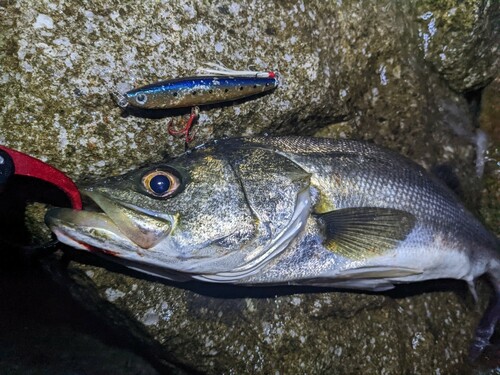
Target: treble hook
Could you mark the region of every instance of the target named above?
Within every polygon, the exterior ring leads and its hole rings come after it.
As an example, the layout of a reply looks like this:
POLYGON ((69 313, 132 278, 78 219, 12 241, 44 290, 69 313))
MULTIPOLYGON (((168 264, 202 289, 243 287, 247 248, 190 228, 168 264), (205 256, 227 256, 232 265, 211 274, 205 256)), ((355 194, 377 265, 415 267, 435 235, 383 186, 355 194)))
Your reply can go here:
POLYGON ((173 136, 180 136, 185 135, 185 139, 186 143, 192 142, 191 141, 195 138, 189 134, 191 128, 199 117, 199 108, 200 107, 196 106, 191 109, 191 113, 189 118, 188 120, 182 129, 178 130, 173 129, 172 124, 173 126, 173 120, 170 120, 169 124, 168 125, 168 133, 173 136))

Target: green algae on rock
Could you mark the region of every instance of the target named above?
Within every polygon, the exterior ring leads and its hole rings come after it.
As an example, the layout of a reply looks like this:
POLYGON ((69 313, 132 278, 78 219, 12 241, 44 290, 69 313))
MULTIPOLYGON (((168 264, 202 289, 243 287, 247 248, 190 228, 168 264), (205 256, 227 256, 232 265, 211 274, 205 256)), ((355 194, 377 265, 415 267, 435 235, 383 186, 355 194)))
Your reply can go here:
POLYGON ((454 90, 462 92, 480 89, 495 77, 500 67, 500 29, 498 25, 500 18, 500 1, 467 0, 458 2, 451 0, 418 0, 416 4, 419 25, 418 33, 421 40, 421 47, 427 60, 435 67, 454 90))

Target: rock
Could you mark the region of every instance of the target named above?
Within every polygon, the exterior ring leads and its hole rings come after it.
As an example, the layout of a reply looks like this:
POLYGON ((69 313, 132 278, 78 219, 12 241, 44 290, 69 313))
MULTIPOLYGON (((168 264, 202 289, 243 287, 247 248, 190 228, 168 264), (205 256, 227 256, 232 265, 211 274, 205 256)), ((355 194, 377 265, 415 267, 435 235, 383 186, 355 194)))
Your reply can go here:
MULTIPOLYGON (((462 290, 459 283, 441 284, 441 291, 431 282, 417 288, 402 289, 391 296, 336 292, 310 288, 306 293, 301 288, 250 288, 196 283, 176 284, 162 282, 123 270, 119 273, 111 273, 102 266, 118 270, 114 265, 98 262, 99 267, 72 262, 66 271, 52 264, 51 273, 68 286, 77 300, 86 301, 89 310, 119 327, 122 333, 125 329, 144 349, 162 345, 156 356, 166 363, 174 362, 180 371, 197 372, 208 374, 239 374, 258 373, 273 374, 382 373, 390 374, 413 373, 469 373, 473 370, 465 361, 471 336, 482 310, 486 307, 487 298, 482 297, 476 309, 470 299, 451 290, 462 290)), ((482 283, 479 292, 484 296, 490 290, 482 283)))
POLYGON ((460 92, 476 90, 482 88, 495 77, 500 67, 499 47, 500 43, 500 28, 497 24, 500 20, 500 3, 496 1, 486 1, 468 0, 459 2, 446 0, 420 0, 416 2, 419 25, 418 34, 421 39, 421 47, 426 59, 434 66, 453 89, 460 92))
MULTIPOLYGON (((35 5, 25 0, 2 5, 0 69, 1 99, 0 142, 42 159, 66 171, 75 179, 113 174, 182 151, 184 143, 167 135, 166 128, 169 118, 126 117, 109 96, 113 90, 123 90, 162 79, 193 74, 196 68, 205 62, 220 62, 234 69, 277 69, 283 78, 283 85, 272 94, 233 105, 203 110, 195 130, 197 143, 223 136, 248 135, 264 132, 282 134, 309 134, 328 124, 348 121, 355 137, 369 139, 401 151, 428 166, 448 160, 466 175, 474 154, 473 137, 474 131, 464 98, 455 94, 427 62, 421 50, 422 37, 418 35, 426 3, 416 8, 409 5, 360 3, 356 1, 330 2, 263 3, 253 4, 229 2, 216 5, 160 2, 128 4, 82 1, 76 7, 72 2, 53 3, 42 0, 35 5)), ((479 9, 478 1, 470 1, 446 21, 455 25, 454 40, 469 40, 470 27, 462 31, 461 16, 469 9, 479 9)), ((494 6, 480 8, 485 16, 473 18, 475 28, 489 26, 494 6)), ((478 33, 475 42, 490 45, 489 34, 478 33)), ((468 73, 470 58, 462 68, 458 59, 452 66, 468 73)), ((441 47, 439 32, 432 41, 433 50, 441 47)), ((150 113, 149 117, 160 117, 166 114, 150 113)), ((493 47, 490 55, 498 56, 493 47)))
POLYGON ((480 128, 487 133, 493 146, 500 146, 500 75, 495 80, 488 85, 484 90, 481 99, 481 109, 479 117, 480 128))
MULTIPOLYGON (((216 137, 250 135, 257 133, 347 136, 372 141, 399 151, 428 168, 445 163, 457 175, 465 196, 476 197, 476 127, 467 101, 460 92, 480 88, 491 79, 499 55, 494 39, 498 2, 464 1, 453 12, 451 2, 420 1, 415 5, 393 2, 326 1, 268 2, 168 2, 162 1, 126 3, 116 1, 38 2, 20 1, 0 4, 0 142, 52 163, 77 180, 110 175, 181 152, 185 144, 167 135, 167 122, 179 112, 138 117, 123 114, 110 97, 110 93, 163 79, 189 75, 203 62, 220 62, 233 69, 277 69, 282 77, 282 86, 269 95, 227 106, 202 109, 194 145, 216 137)), ((490 290, 483 284, 478 309, 440 283, 401 288, 395 294, 383 295, 295 289, 246 288, 166 283, 144 277, 66 250, 72 260, 66 269, 58 258, 47 258, 45 265, 51 275, 69 288, 77 300, 121 331, 127 332, 154 357, 163 361, 168 371, 217 373, 467 373, 466 354, 473 331, 490 290)), ((453 284, 451 290, 461 290, 460 284, 453 284)))
POLYGON ((481 195, 480 210, 481 215, 489 225, 491 229, 498 232, 500 227, 500 77, 497 77, 493 82, 484 89, 481 101, 481 109, 479 117, 480 128, 488 135, 489 142, 489 146, 485 160, 485 174, 483 180, 481 195))

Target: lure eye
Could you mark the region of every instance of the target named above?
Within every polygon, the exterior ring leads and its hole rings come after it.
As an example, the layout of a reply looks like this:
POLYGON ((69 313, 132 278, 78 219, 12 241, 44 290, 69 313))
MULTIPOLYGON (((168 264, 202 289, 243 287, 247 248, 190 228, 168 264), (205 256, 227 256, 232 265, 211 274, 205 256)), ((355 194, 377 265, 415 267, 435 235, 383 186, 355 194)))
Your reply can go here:
POLYGON ((142 105, 146 103, 147 101, 147 97, 146 95, 141 93, 136 96, 136 99, 137 103, 142 105))
POLYGON ((159 198, 166 198, 171 196, 178 191, 181 185, 180 179, 173 174, 167 171, 155 170, 156 171, 151 171, 144 175, 142 179, 142 184, 147 193, 159 198))

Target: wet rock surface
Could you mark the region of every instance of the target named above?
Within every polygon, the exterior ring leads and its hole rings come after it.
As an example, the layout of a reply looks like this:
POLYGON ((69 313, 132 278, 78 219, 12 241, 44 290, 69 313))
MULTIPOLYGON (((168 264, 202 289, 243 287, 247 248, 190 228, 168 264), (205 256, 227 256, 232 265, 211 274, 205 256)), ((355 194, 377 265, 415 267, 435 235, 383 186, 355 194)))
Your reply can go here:
MULTIPOLYGON (((150 346, 154 342, 162 347, 157 356, 168 364, 174 359, 179 371, 196 372, 211 374, 228 373, 311 373, 316 374, 339 373, 377 373, 383 371, 388 374, 413 373, 469 373, 474 370, 465 361, 471 334, 488 298, 482 297, 479 304, 475 307, 463 284, 454 282, 427 283, 402 288, 388 295, 338 292, 326 289, 302 288, 249 288, 197 283, 175 284, 147 278, 99 260, 98 266, 73 262, 64 272, 52 265, 52 274, 57 273, 59 280, 67 283, 75 297, 80 300, 104 302, 87 305, 91 311, 124 328, 138 341, 150 346), (118 274, 109 273, 106 268, 122 272, 118 274), (101 309, 110 302, 112 308, 101 309)), ((480 294, 486 297, 490 288, 484 283, 479 283, 480 294)))
MULTIPOLYGON (((478 197, 478 178, 476 174, 476 124, 464 91, 477 90, 492 80, 498 68, 498 2, 465 1, 456 6, 452 2, 420 1, 413 5, 383 4, 369 1, 249 3, 142 2, 131 4, 111 1, 93 2, 0 2, 0 142, 52 163, 77 180, 114 174, 183 151, 184 143, 167 135, 167 122, 184 112, 125 114, 114 104, 109 93, 164 79, 190 75, 204 62, 220 62, 233 69, 279 70, 283 84, 272 94, 222 107, 202 108, 194 145, 218 137, 265 133, 334 136, 369 140, 401 152, 428 168, 446 164, 459 179, 463 196, 478 197)), ((122 270, 88 257, 67 263, 48 257, 45 267, 86 307, 132 337, 169 372, 238 373, 471 373, 466 361, 468 345, 490 291, 484 283, 480 288, 480 302, 476 309, 461 284, 434 283, 399 289, 395 294, 377 295, 328 291, 169 284, 122 270)), ((499 191, 490 188, 483 197, 499 191)), ((65 250, 72 259, 75 251, 65 250)))

